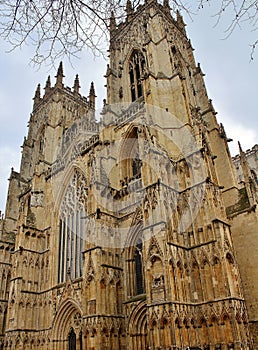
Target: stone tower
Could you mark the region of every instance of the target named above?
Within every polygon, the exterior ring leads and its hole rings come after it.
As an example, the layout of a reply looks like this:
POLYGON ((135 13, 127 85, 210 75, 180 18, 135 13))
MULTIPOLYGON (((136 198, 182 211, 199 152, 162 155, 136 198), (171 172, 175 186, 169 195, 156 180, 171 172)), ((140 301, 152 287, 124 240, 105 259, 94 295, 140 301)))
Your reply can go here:
MULTIPOLYGON (((107 350, 180 349, 255 349, 256 335, 255 311, 258 311, 250 284, 251 276, 258 266, 244 266, 244 254, 240 246, 243 228, 240 235, 240 226, 244 217, 250 224, 246 234, 253 238, 256 218, 257 184, 249 179, 251 173, 241 149, 241 164, 245 177, 245 190, 239 188, 227 144, 228 139, 222 125, 218 125, 212 102, 208 98, 200 65, 195 63, 192 46, 186 34, 184 21, 178 12, 173 18, 167 1, 160 5, 156 0, 146 1, 135 10, 128 0, 125 21, 117 25, 113 14, 110 23, 110 62, 107 69, 107 98, 104 102, 100 123, 95 122, 95 90, 92 82, 87 99, 79 94, 79 79, 76 75, 73 90, 63 86, 63 67, 60 63, 54 87, 48 77, 43 98, 39 86, 36 91, 28 136, 24 141, 20 173, 12 171, 5 219, 1 220, 4 255, 0 267, 7 267, 1 289, 2 325, 2 343, 4 349, 49 349, 62 350, 103 349, 107 350)), ((253 242, 253 258, 256 263, 255 250, 257 243, 253 242)))

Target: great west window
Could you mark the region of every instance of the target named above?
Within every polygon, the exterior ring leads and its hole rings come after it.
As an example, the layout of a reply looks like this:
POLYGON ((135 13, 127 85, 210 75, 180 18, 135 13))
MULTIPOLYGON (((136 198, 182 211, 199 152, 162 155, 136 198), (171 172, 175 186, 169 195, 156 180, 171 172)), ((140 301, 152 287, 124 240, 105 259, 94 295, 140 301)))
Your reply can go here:
POLYGON ((58 256, 59 254, 58 275, 58 282, 61 283, 65 281, 67 275, 70 274, 71 279, 76 279, 82 275, 82 264, 83 260, 82 253, 84 249, 84 225, 85 211, 87 200, 87 192, 86 179, 79 171, 75 171, 67 188, 65 196, 64 196, 60 210, 59 233, 59 249, 58 256))

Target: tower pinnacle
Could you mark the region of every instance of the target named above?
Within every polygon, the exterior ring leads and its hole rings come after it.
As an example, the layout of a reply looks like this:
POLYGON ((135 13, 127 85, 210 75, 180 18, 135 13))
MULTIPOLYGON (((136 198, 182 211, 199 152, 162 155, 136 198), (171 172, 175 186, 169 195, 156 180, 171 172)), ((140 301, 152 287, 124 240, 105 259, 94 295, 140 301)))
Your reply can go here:
POLYGON ((132 5, 131 0, 127 0, 126 9, 127 16, 127 20, 130 21, 132 17, 133 11, 133 9, 132 5))
POLYGON ((44 90, 45 88, 45 94, 48 94, 49 90, 50 92, 51 87, 51 83, 50 76, 48 76, 45 87, 44 90))
POLYGON ((243 155, 243 152, 242 147, 240 141, 238 141, 238 144, 240 155, 243 155))
POLYGON ((79 93, 80 86, 79 81, 79 77, 77 73, 74 81, 73 91, 75 95, 78 95, 79 93))
POLYGON ((35 108, 41 100, 41 89, 40 84, 38 84, 35 94, 34 99, 33 97, 34 103, 33 108, 35 108))
POLYGON ((96 100, 95 89, 94 84, 92 81, 90 88, 89 97, 90 107, 95 110, 95 98, 96 100))
POLYGON ((177 21, 179 28, 184 32, 182 33, 186 33, 185 31, 185 27, 186 25, 181 14, 180 13, 178 9, 177 11, 177 21))
POLYGON ((56 77, 56 82, 55 86, 61 88, 63 88, 63 80, 64 76, 63 71, 63 65, 61 60, 57 73, 58 74, 54 77, 56 77))
POLYGON ((163 6, 166 12, 170 13, 170 11, 169 0, 163 0, 163 6))

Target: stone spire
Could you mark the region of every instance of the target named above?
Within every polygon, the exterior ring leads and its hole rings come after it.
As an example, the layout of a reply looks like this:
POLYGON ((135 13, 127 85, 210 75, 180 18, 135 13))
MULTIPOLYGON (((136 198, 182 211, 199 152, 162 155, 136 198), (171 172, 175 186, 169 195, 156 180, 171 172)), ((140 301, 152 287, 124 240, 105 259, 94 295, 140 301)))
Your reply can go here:
POLYGON ((34 100, 33 109, 41 102, 41 89, 40 84, 38 84, 35 94, 34 98, 32 99, 34 100))
POLYGON ((116 20, 114 12, 112 10, 110 20, 110 32, 111 36, 113 35, 117 28, 116 20))
POLYGON ((79 81, 79 77, 77 73, 74 81, 73 91, 74 95, 78 95, 79 93, 80 86, 79 81))
POLYGON ((65 77, 63 73, 63 65, 61 60, 57 73, 58 74, 54 77, 56 77, 56 82, 55 86, 61 88, 63 88, 64 84, 63 86, 63 78, 65 77))
POLYGON ((94 109, 95 111, 95 98, 96 100, 95 89, 94 84, 92 81, 89 94, 89 98, 90 108, 94 109))
POLYGON ((132 17, 133 11, 133 9, 132 5, 131 0, 127 0, 126 9, 127 16, 127 20, 130 21, 132 17))
POLYGON ((48 76, 48 78, 46 82, 45 89, 44 87, 45 91, 45 95, 47 95, 49 92, 51 88, 51 83, 50 76, 48 76))

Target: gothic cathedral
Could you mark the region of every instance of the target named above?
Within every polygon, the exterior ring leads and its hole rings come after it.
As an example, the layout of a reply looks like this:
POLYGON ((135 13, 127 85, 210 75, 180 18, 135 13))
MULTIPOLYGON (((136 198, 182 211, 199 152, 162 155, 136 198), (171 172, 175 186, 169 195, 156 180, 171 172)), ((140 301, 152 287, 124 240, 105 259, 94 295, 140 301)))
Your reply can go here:
POLYGON ((228 147, 229 141, 222 124, 218 124, 212 102, 208 97, 200 65, 195 63, 191 42, 187 37, 183 20, 179 13, 172 17, 167 0, 163 4, 150 0, 134 9, 128 0, 125 20, 118 25, 113 15, 110 22, 110 63, 107 68, 107 96, 100 115, 97 119, 95 90, 92 82, 88 98, 81 95, 79 79, 76 75, 73 88, 65 87, 62 62, 59 67, 54 85, 48 77, 43 94, 37 87, 27 136, 23 142, 20 172, 11 171, 5 217, 0 220, 0 349, 81 350, 115 350, 258 349, 258 295, 257 180, 255 171, 250 168, 244 151, 240 148, 239 165, 242 169, 243 181, 239 186, 228 147))

